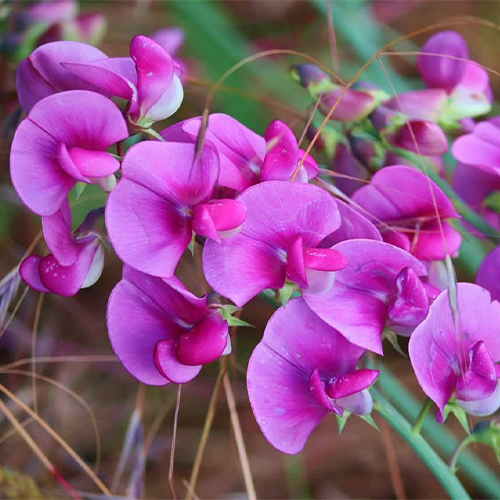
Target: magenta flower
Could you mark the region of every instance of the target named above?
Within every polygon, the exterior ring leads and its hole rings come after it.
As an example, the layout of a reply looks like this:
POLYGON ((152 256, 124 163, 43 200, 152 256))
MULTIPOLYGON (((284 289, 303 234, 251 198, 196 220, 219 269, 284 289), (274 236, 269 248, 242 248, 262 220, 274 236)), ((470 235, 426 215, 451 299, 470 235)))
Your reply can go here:
POLYGON ((470 61, 466 42, 459 33, 452 31, 442 31, 429 38, 422 48, 422 52, 417 59, 417 67, 427 89, 407 92, 400 94, 385 104, 389 107, 404 113, 412 118, 434 121, 446 128, 456 129, 464 119, 480 116, 489 112, 491 108, 491 92, 488 73, 475 62, 470 61))
MULTIPOLYGON (((500 214, 492 209, 488 208, 487 203, 488 196, 500 190, 500 176, 495 170, 482 168, 464 164, 459 162, 454 171, 452 184, 455 191, 470 207, 484 218, 492 227, 500 229, 500 214)), ((485 236, 473 226, 465 221, 462 223, 476 236, 480 238, 485 238, 485 236)))
MULTIPOLYGON (((221 168, 218 184, 239 193, 259 181, 276 180, 290 180, 293 176, 298 164, 305 152, 298 147, 297 141, 291 129, 284 123, 278 120, 271 122, 266 130, 264 138, 256 134, 236 120, 228 115, 220 114, 214 114, 209 116, 206 138, 216 147, 220 154, 221 168)), ((196 117, 176 124, 160 133, 166 141, 175 141, 195 143, 198 135, 202 118, 196 117)), ((312 157, 306 156, 296 178, 297 182, 306 182, 318 174, 318 166, 312 157)))
POLYGON ((490 293, 477 285, 466 283, 458 283, 457 288, 458 308, 455 320, 451 309, 449 296, 447 291, 442 292, 431 306, 428 317, 415 330, 409 342, 409 353, 411 362, 421 388, 438 407, 437 422, 443 422, 443 409, 452 397, 468 412, 473 415, 484 416, 495 412, 500 406, 500 387, 498 381, 500 370, 498 363, 500 359, 500 303, 491 300, 490 293))
POLYGON ((302 298, 292 299, 284 308, 278 309, 267 324, 262 341, 256 347, 250 359, 247 374, 248 395, 255 417, 264 435, 271 445, 284 453, 293 454, 300 452, 313 429, 329 414, 343 415, 344 410, 360 415, 365 415, 371 412, 373 404, 368 389, 379 373, 372 369, 355 369, 364 351, 349 342, 335 330, 322 321, 308 308, 302 298))
POLYGON ((476 277, 476 283, 490 292, 493 300, 500 301, 500 247, 497 247, 486 256, 478 269, 476 277))
POLYGON ((106 225, 110 239, 117 254, 125 263, 143 272, 156 276, 167 278, 173 275, 176 265, 192 239, 193 231, 198 235, 220 241, 222 237, 228 236, 242 224, 246 215, 245 208, 242 203, 231 199, 210 199, 219 174, 219 161, 217 151, 208 141, 201 154, 195 156, 195 148, 193 144, 168 142, 148 141, 133 146, 124 157, 122 164, 122 178, 108 199, 106 214, 106 225))
POLYGON ((23 202, 35 213, 46 216, 54 214, 61 206, 76 182, 93 183, 107 190, 113 189, 115 182, 114 174, 120 167, 119 161, 105 151, 112 145, 128 137, 127 126, 119 110, 113 102, 101 95, 86 91, 68 91, 50 96, 37 103, 28 116, 18 127, 13 140, 10 158, 10 168, 13 185, 23 202))
POLYGON ((46 44, 34 50, 28 58, 23 60, 19 65, 16 76, 16 85, 19 101, 24 111, 28 113, 38 101, 53 94, 69 90, 97 90, 97 88, 79 78, 61 64, 65 62, 84 63, 106 58, 105 54, 97 48, 82 43, 70 41, 60 41, 46 44))
POLYGON ((103 269, 104 255, 99 236, 93 227, 96 218, 102 216, 104 210, 98 210, 90 213, 82 225, 75 231, 71 232, 71 215, 68 203, 64 202, 60 209, 54 215, 42 217, 43 232, 48 247, 51 252, 44 257, 33 255, 28 257, 21 263, 20 274, 23 280, 32 288, 41 292, 50 292, 63 296, 74 296, 81 288, 87 288, 94 284, 99 278, 103 269))
POLYGON ((382 355, 382 335, 384 328, 388 327, 400 334, 409 335, 412 329, 426 317, 429 305, 429 294, 435 293, 420 281, 420 277, 426 275, 426 267, 409 253, 397 247, 383 242, 363 239, 342 241, 331 249, 344 255, 348 262, 347 266, 335 274, 335 282, 329 291, 322 293, 310 293, 306 289, 302 293, 307 304, 320 318, 354 344, 382 355))
POLYGON ((231 300, 240 307, 266 288, 281 289, 287 280, 311 291, 321 291, 330 287, 334 278, 334 272, 346 266, 346 259, 340 252, 327 248, 320 248, 320 242, 340 227, 340 215, 335 201, 332 196, 322 189, 312 185, 279 181, 268 181, 249 188, 239 196, 238 201, 246 206, 247 218, 239 234, 222 242, 206 241, 203 254, 203 266, 206 279, 216 292, 231 300))
POLYGON ((319 108, 324 115, 328 114, 335 103, 342 97, 331 116, 331 120, 343 122, 351 122, 358 121, 370 114, 377 105, 379 100, 386 95, 378 89, 360 90, 350 88, 342 95, 344 88, 340 85, 336 84, 331 81, 330 77, 314 64, 298 64, 292 66, 292 77, 300 83, 305 88, 306 88, 314 100, 319 100, 319 108))
POLYGON ((166 27, 158 30, 151 34, 150 38, 156 42, 167 51, 174 60, 175 64, 179 66, 182 70, 181 80, 187 74, 188 63, 184 60, 177 57, 177 53, 183 45, 185 37, 184 29, 176 27, 166 27))
POLYGON ((132 40, 130 46, 130 58, 106 58, 93 61, 63 63, 63 66, 84 81, 93 85, 106 95, 119 97, 128 101, 128 112, 131 122, 142 128, 148 128, 155 122, 163 120, 174 114, 181 105, 183 97, 183 90, 180 78, 181 69, 175 65, 169 53, 155 41, 142 35, 137 35, 132 40))
POLYGON ((451 150, 454 157, 461 163, 475 167, 496 175, 500 175, 500 141, 499 137, 500 131, 500 118, 496 117, 480 123, 476 125, 471 133, 462 135, 453 144, 451 150))
POLYGON ((208 307, 206 297, 199 298, 190 293, 178 279, 174 277, 164 280, 147 275, 124 266, 122 279, 111 293, 108 304, 107 320, 109 337, 114 351, 126 369, 141 382, 151 385, 164 385, 168 383, 184 383, 193 379, 204 365, 218 358, 229 347, 228 326, 219 313, 208 307))
POLYGON ((460 247, 461 241, 460 233, 452 227, 448 219, 459 217, 450 200, 436 184, 416 169, 402 166, 390 166, 381 170, 374 175, 370 184, 357 190, 352 197, 353 202, 363 209, 362 213, 378 225, 385 241, 400 247, 411 253, 419 259, 432 261, 445 259, 446 254, 455 255, 460 247), (438 221, 438 216, 441 220, 441 227, 438 221))

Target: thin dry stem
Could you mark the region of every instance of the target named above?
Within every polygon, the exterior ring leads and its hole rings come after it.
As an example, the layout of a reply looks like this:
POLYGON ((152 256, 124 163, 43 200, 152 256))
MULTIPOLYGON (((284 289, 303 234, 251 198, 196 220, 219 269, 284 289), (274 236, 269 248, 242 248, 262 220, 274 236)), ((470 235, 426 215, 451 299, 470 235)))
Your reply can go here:
POLYGON ((194 496, 193 494, 196 490, 196 485, 203 457, 215 414, 216 406, 222 379, 225 372, 225 364, 221 360, 219 372, 216 380, 209 404, 206 417, 196 455, 187 489, 186 500, 192 500, 194 496))
POLYGON ((75 491, 62 477, 57 471, 52 463, 38 446, 30 435, 15 416, 0 398, 0 410, 6 417, 39 459, 48 471, 49 473, 53 475, 56 479, 65 489, 73 500, 81 500, 77 493, 75 491))
POLYGON ((235 438, 244 479, 245 485, 249 500, 256 500, 257 498, 250 466, 239 419, 237 411, 235 399, 227 371, 223 376, 223 383, 225 392, 233 430, 235 438))
POLYGON ((65 440, 50 426, 36 413, 27 405, 14 394, 1 384, 0 385, 0 391, 3 393, 19 406, 40 425, 42 426, 45 431, 51 435, 58 443, 78 464, 85 472, 98 488, 107 496, 111 496, 111 493, 101 480, 65 440))
POLYGON ((33 323, 32 334, 32 344, 31 348, 32 352, 32 361, 31 365, 33 374, 32 379, 33 406, 36 413, 38 413, 38 405, 36 385, 36 346, 37 336, 39 325, 42 307, 45 294, 40 292, 38 299, 36 307, 35 312, 33 323))
POLYGON ((406 495, 404 485, 395 450, 391 435, 391 431, 389 426, 385 420, 381 419, 380 420, 381 435, 387 459, 390 473, 391 481, 397 500, 406 500, 406 495))
POLYGON ((179 411, 180 407, 181 395, 182 384, 179 384, 178 387, 176 403, 175 411, 174 415, 173 434, 171 445, 170 460, 169 465, 168 480, 173 499, 177 500, 174 482, 173 480, 174 464, 176 442, 179 411))

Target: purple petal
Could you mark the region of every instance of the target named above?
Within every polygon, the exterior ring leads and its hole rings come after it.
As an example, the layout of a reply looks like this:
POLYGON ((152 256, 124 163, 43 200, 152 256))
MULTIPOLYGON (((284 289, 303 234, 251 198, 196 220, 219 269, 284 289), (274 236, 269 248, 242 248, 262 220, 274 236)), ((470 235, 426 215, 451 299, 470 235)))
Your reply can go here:
POLYGON ((493 300, 500 301, 500 246, 495 249, 486 256, 478 270, 476 277, 476 283, 490 292, 493 300))
POLYGON ((410 338, 409 349, 410 360, 420 385, 425 393, 433 400, 441 412, 452 395, 455 388, 456 381, 468 364, 467 353, 478 341, 483 341, 494 363, 500 361, 500 303, 491 300, 490 294, 479 286, 467 283, 457 283, 458 311, 457 325, 454 321, 447 291, 442 292, 431 306, 427 317, 415 330, 410 338))
POLYGON ((249 398, 256 419, 263 433, 270 443, 279 450, 291 454, 300 452, 313 428, 330 412, 325 397, 318 398, 318 391, 311 390, 311 382, 318 389, 318 377, 329 378, 347 371, 354 369, 363 351, 349 343, 340 335, 324 323, 310 311, 302 299, 298 298, 289 302, 285 308, 280 308, 269 321, 262 342, 255 348, 249 363, 247 375, 249 398))
POLYGON ((373 384, 379 373, 377 370, 363 369, 350 372, 332 378, 329 382, 326 391, 329 397, 334 399, 343 398, 366 389, 373 384))
POLYGON ((332 162, 332 169, 342 175, 335 177, 335 184, 345 193, 350 196, 359 188, 364 185, 366 180, 370 179, 370 174, 368 170, 352 153, 348 146, 340 143, 336 147, 335 155, 332 162))
POLYGON ((168 277, 172 276, 179 260, 190 242, 192 234, 191 219, 180 211, 178 206, 139 184, 123 178, 109 196, 106 207, 106 227, 113 247, 122 261, 131 266, 141 271, 155 276, 168 277))
POLYGON ((58 210, 67 194, 74 185, 75 180, 62 169, 58 161, 58 153, 61 142, 69 148, 76 147, 96 151, 105 151, 113 144, 128 137, 127 125, 116 105, 106 98, 94 92, 82 91, 69 91, 50 96, 39 102, 17 129, 12 145, 10 161, 12 182, 23 202, 38 215, 51 215, 58 210), (56 121, 58 126, 52 127, 56 121))
POLYGON ((240 307, 266 288, 280 289, 285 283, 285 262, 280 258, 279 254, 267 245, 241 234, 218 243, 212 240, 206 241, 203 252, 203 268, 205 277, 212 288, 221 295, 228 298, 240 307))
POLYGON ((94 240, 82 248, 76 260, 72 265, 66 266, 59 264, 54 255, 50 254, 40 260, 39 268, 40 280, 45 287, 55 294, 67 297, 76 295, 83 286, 91 267, 99 247, 99 240, 94 240))
POLYGON ((363 390, 346 397, 337 399, 336 403, 346 410, 352 413, 359 415, 366 415, 372 412, 373 406, 373 402, 372 398, 370 394, 367 390, 363 390))
POLYGON ((70 62, 81 63, 106 58, 105 54, 96 48, 82 43, 69 41, 60 41, 43 45, 35 50, 29 57, 21 62, 16 77, 16 86, 20 103, 25 112, 29 112, 34 105, 43 98, 58 92, 75 89, 90 90, 96 90, 93 86, 86 83, 60 64, 64 62, 70 62))
POLYGON ((320 246, 323 248, 328 248, 342 241, 353 239, 370 239, 382 241, 382 237, 376 227, 369 220, 342 201, 337 199, 336 201, 338 210, 339 210, 341 219, 341 226, 334 232, 323 240, 320 246))
POLYGON ((151 385, 163 385, 169 382, 157 369, 154 362, 154 353, 157 342, 163 340, 176 339, 183 331, 171 321, 151 299, 130 282, 123 280, 116 285, 111 294, 108 303, 107 317, 108 331, 113 349, 125 368, 135 377, 142 382, 151 385))
POLYGON ((397 275, 396 282, 397 289, 396 296, 391 302, 388 311, 390 321, 399 325, 406 326, 414 326, 420 323, 427 316, 429 303, 425 287, 416 273, 412 268, 405 268, 397 275))
POLYGON ((430 121, 418 120, 412 120, 402 125, 395 133, 387 135, 387 139, 393 146, 426 156, 440 155, 446 152, 448 148, 447 138, 440 126, 430 121))
MULTIPOLYGON (((266 145, 265 140, 230 116, 223 114, 211 114, 209 118, 206 133, 206 139, 214 144, 220 154, 220 174, 218 182, 221 186, 231 188, 238 192, 242 191, 258 181, 257 173, 266 153, 266 145)), ((163 131, 162 136, 168 141, 179 141, 179 129, 181 126, 185 136, 183 142, 191 138, 192 142, 195 142, 200 128, 201 118, 195 118, 184 121, 181 125, 177 124, 163 131)))
POLYGON ((500 407, 500 384, 497 383, 495 391, 488 397, 484 399, 470 401, 458 400, 457 401, 469 414, 482 417, 491 415, 497 411, 500 407))
POLYGON ((179 384, 188 382, 194 378, 201 370, 202 366, 188 366, 184 365, 177 360, 176 342, 173 340, 159 340, 156 344, 154 350, 154 362, 157 369, 167 380, 179 384))
POLYGON ((349 89, 343 95, 344 88, 340 87, 336 89, 322 94, 320 101, 320 109, 323 114, 327 115, 335 104, 338 103, 330 119, 335 121, 346 122, 357 121, 366 116, 372 111, 376 104, 374 97, 370 93, 349 89))
POLYGON ((443 56, 429 55, 420 54, 417 58, 417 66, 421 76, 428 88, 442 88, 449 92, 451 92, 461 79, 465 71, 466 60, 469 56, 466 42, 460 34, 454 31, 442 31, 429 38, 422 48, 422 53, 437 54, 443 54, 443 56))
POLYGON ((435 122, 439 121, 446 107, 448 100, 448 96, 445 90, 439 89, 424 89, 400 93, 383 105, 387 107, 403 114, 414 120, 423 120, 435 122))
POLYGON ((119 97, 128 100, 137 100, 137 91, 135 85, 137 82, 137 76, 133 60, 124 56, 123 58, 108 58, 82 63, 78 63, 70 62, 61 64, 73 74, 92 85, 105 95, 119 97))
POLYGON ((311 294, 304 290, 304 298, 311 309, 322 319, 353 343, 380 354, 382 353, 382 332, 388 319, 387 300, 394 291, 396 277, 405 267, 410 267, 420 276, 426 275, 425 267, 416 259, 406 252, 389 244, 377 241, 360 239, 345 241, 335 245, 334 249, 345 255, 349 261, 348 266, 336 273, 336 281, 330 291, 322 294, 311 294))
POLYGON ((267 143, 267 150, 261 171, 261 180, 265 181, 272 180, 289 180, 294 173, 299 159, 299 150, 296 139, 291 129, 284 123, 279 120, 275 120, 268 125, 264 137, 267 143))
POLYGON ((50 292, 43 284, 40 279, 39 268, 42 258, 38 256, 32 255, 23 260, 20 266, 19 271, 21 277, 25 283, 33 289, 40 292, 50 292))
POLYGON ((197 234, 219 241, 223 235, 231 233, 239 228, 244 222, 246 218, 246 208, 242 203, 236 200, 226 199, 212 200, 207 203, 195 206, 193 210, 193 229, 197 234))
POLYGON ((214 314, 209 316, 199 323, 190 331, 180 336, 176 348, 176 356, 178 361, 185 365, 193 366, 206 364, 215 360, 221 356, 227 346, 228 340, 228 325, 219 314, 214 314))
POLYGON ((71 230, 71 214, 68 202, 67 201, 62 204, 60 209, 54 214, 50 216, 42 217, 42 225, 45 240, 49 249, 54 255, 57 260, 61 265, 66 266, 73 264, 76 260, 81 249, 81 245, 73 236, 71 230))

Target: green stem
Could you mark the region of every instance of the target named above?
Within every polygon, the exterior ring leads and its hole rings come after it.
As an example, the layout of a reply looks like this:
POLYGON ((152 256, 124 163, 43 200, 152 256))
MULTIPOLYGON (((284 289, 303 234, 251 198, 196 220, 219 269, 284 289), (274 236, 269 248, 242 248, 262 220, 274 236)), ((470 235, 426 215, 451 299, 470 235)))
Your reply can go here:
POLYGON ((471 498, 456 476, 429 445, 420 435, 414 433, 409 423, 376 389, 372 389, 371 393, 374 400, 374 408, 380 416, 386 420, 389 424, 408 444, 419 457, 424 462, 452 499, 462 500, 471 498))
POLYGON ((450 469, 454 472, 458 469, 457 464, 458 458, 462 450, 463 450, 473 441, 470 436, 468 436, 458 445, 452 456, 450 460, 450 469))
POLYGON ((418 435, 419 434, 424 421, 432 405, 432 401, 429 397, 425 403, 420 412, 416 422, 415 423, 412 430, 413 433, 418 435))
MULTIPOLYGON (((479 497, 497 498, 500 490, 500 479, 490 467, 467 449, 458 456, 456 463, 462 476, 467 479, 477 488, 479 497)), ((417 399, 399 381, 386 367, 379 363, 376 367, 380 373, 377 382, 377 386, 383 394, 391 400, 404 417, 410 421, 415 421, 418 417, 421 405, 417 399)), ((430 443, 445 457, 450 457, 454 452, 459 444, 457 438, 441 424, 437 424, 433 419, 426 419, 422 426, 422 432, 430 443)))

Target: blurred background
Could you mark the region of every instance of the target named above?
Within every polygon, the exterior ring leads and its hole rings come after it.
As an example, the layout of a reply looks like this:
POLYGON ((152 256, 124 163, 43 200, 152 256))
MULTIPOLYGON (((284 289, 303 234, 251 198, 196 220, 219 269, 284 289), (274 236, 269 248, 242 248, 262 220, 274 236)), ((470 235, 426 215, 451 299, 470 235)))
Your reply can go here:
MULTIPOLYGON (((168 473, 177 387, 142 388, 115 360, 107 338, 105 316, 107 297, 121 275, 121 265, 111 251, 107 253, 104 273, 98 284, 70 299, 49 295, 40 300, 39 294, 7 279, 0 283, 0 321, 5 327, 17 302, 20 306, 6 328, 0 328, 0 382, 39 413, 88 464, 97 466, 100 478, 117 495, 126 495, 130 488, 145 498, 171 498, 168 473), (129 428, 130 455, 122 453, 129 428), (32 370, 41 377, 33 387, 32 370), (9 312, 4 311, 7 297, 12 300, 9 312), (29 359, 34 355, 38 358, 35 366, 29 359)), ((257 343, 273 308, 264 301, 256 298, 245 310, 242 317, 256 328, 239 328, 234 354, 228 365, 258 497, 265 499, 300 498, 445 498, 445 492, 410 448, 375 415, 380 433, 358 418, 351 418, 340 436, 334 417, 328 418, 314 431, 301 455, 289 458, 273 449, 260 433, 248 404, 244 372, 251 350, 257 343)), ((184 104, 166 125, 202 113, 209 88, 228 68, 257 51, 287 49, 306 53, 331 66, 332 58, 326 3, 322 0, 253 0, 215 1, 210 0, 79 1, 80 13, 101 12, 108 26, 99 47, 110 56, 128 56, 128 46, 133 34, 150 34, 163 27, 180 27, 186 36, 178 55, 188 66, 184 104)), ((456 16, 475 16, 500 23, 500 4, 495 1, 426 1, 422 0, 332 1, 332 13, 341 76, 347 81, 375 51, 398 36, 456 16)), ((261 135, 270 121, 279 118, 294 126, 298 136, 305 126, 302 117, 311 103, 305 91, 289 78, 288 65, 303 61, 295 55, 275 55, 249 63, 227 79, 212 101, 211 111, 231 114, 261 135)), ((13 102, 15 64, 3 54, 1 67, 0 276, 8 275, 40 232, 40 221, 17 201, 8 175, 8 154, 16 106, 13 102)), ((68 496, 4 416, 0 414, 0 498, 63 498, 68 496)), ((213 425, 201 467, 196 493, 201 499, 246 498, 246 493, 224 393, 220 391, 213 425)), ((178 497, 184 497, 218 370, 218 365, 207 367, 194 381, 182 387, 175 453, 174 482, 178 497)), ((61 474, 83 498, 100 496, 91 480, 61 446, 7 397, 4 401, 61 474)), ((382 57, 390 83, 378 63, 371 66, 364 77, 388 91, 414 87, 417 79, 413 56, 382 57)), ((471 58, 500 71, 498 60, 499 32, 470 22, 458 27, 469 43, 471 58)), ((388 347, 385 363, 410 392, 407 405, 408 416, 415 415, 423 399, 407 361, 388 347)), ((203 293, 192 259, 187 256, 180 265, 180 276, 193 291, 203 293)), ((4 35, 12 26, 6 17, 29 7, 31 2, 0 2, 4 35)), ((400 44, 396 50, 415 52, 426 38, 425 34, 400 44)), ((80 202, 81 213, 103 201, 91 191, 80 202)), ((498 470, 493 453, 478 446, 474 451, 492 468, 498 470)), ((473 497, 484 498, 484 490, 462 477, 473 497)), ((448 427, 457 435, 464 435, 457 422, 450 420, 448 427)), ((498 97, 500 80, 492 75, 492 88, 498 97)), ((445 431, 429 428, 436 435, 445 431)), ((43 243, 36 250, 44 252, 43 243)))

